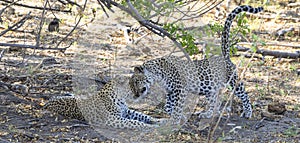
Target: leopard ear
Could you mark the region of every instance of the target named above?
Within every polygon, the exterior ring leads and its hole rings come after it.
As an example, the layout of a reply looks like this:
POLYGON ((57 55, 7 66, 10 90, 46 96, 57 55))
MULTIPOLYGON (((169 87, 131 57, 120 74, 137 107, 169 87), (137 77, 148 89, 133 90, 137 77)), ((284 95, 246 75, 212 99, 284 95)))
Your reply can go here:
POLYGON ((143 73, 144 70, 143 67, 139 66, 135 66, 137 67, 134 67, 134 72, 137 73, 143 73))
POLYGON ((121 85, 128 85, 129 79, 129 77, 117 75, 117 76, 114 78, 118 80, 115 80, 121 85))

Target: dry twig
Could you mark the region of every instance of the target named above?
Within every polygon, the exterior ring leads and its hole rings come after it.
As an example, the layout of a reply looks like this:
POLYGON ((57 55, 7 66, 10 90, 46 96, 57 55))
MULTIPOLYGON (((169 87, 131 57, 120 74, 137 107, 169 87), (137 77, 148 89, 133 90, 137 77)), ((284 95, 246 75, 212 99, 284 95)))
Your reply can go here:
POLYGON ((0 43, 0 46, 2 46, 15 47, 29 49, 44 50, 55 50, 64 51, 68 48, 54 48, 48 47, 50 48, 43 47, 39 47, 31 45, 19 44, 2 43, 0 43))
POLYGON ((286 17, 279 17, 276 15, 269 16, 267 15, 254 15, 254 16, 259 18, 262 19, 271 19, 269 20, 273 19, 288 20, 290 20, 296 23, 299 22, 300 22, 300 18, 296 18, 286 17))
POLYGON ((4 48, 0 53, 0 62, 2 58, 3 57, 5 50, 4 48))
MULTIPOLYGON (((13 2, 15 1, 1 0, 0 1, 2 1, 6 3, 15 3, 14 5, 28 8, 40 10, 44 10, 44 8, 45 7, 40 7, 27 5, 18 3, 13 2)), ((63 10, 57 9, 45 8, 47 10, 53 11, 64 12, 69 13, 72 11, 70 10, 63 10)))
MULTIPOLYGON (((151 31, 156 34, 163 37, 166 36, 173 41, 176 46, 184 53, 186 58, 190 61, 191 61, 190 57, 189 56, 182 47, 180 43, 169 33, 162 28, 157 26, 157 25, 152 24, 150 21, 144 19, 132 5, 130 1, 128 0, 126 1, 129 7, 130 8, 127 8, 113 1, 107 0, 98 0, 98 2, 103 4, 105 5, 110 4, 107 6, 113 5, 126 12, 134 18, 142 25, 144 26, 151 31)), ((108 8, 110 8, 109 6, 108 8)))
POLYGON ((46 7, 48 2, 48 0, 46 0, 44 3, 44 9, 42 13, 41 19, 38 31, 36 38, 36 47, 39 47, 40 45, 40 36, 42 29, 42 28, 44 24, 45 18, 44 19, 46 7))
MULTIPOLYGON (((261 54, 263 56, 272 56, 276 58, 281 58, 296 59, 300 58, 300 51, 294 52, 296 53, 285 52, 277 51, 273 51, 262 49, 257 49, 255 53, 261 54)), ((236 47, 238 50, 239 51, 251 51, 251 49, 249 48, 244 47, 240 46, 236 46, 236 47)))
MULTIPOLYGON (((296 48, 300 48, 300 45, 295 45, 287 44, 277 43, 273 42, 275 43, 265 43, 266 46, 274 46, 289 47, 296 48)), ((244 42, 240 42, 236 44, 240 45, 251 45, 254 43, 244 42)), ((257 42, 257 46, 262 46, 262 44, 258 43, 257 42)))
POLYGON ((19 21, 12 26, 9 27, 5 30, 0 33, 0 37, 7 33, 8 31, 15 30, 19 28, 25 23, 28 18, 30 18, 30 16, 31 12, 30 12, 19 21))
POLYGON ((16 0, 18 1, 15 1, 11 3, 5 7, 0 11, 0 17, 4 11, 11 6, 17 2, 21 1, 20 0, 16 0))
MULTIPOLYGON (((72 30, 59 42, 58 43, 55 48, 58 48, 60 44, 68 38, 75 30, 78 26, 83 16, 82 12, 81 14, 80 12, 79 18, 72 30)), ((84 7, 83 5, 82 11, 84 11, 86 7, 87 1, 88 0, 85 0, 84 7)), ((72 42, 71 43, 69 46, 71 46, 72 42)))

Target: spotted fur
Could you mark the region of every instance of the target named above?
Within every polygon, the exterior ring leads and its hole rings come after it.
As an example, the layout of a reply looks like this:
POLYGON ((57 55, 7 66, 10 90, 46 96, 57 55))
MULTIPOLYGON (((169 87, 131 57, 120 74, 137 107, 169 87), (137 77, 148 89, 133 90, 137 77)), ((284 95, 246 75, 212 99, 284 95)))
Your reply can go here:
POLYGON ((232 11, 227 18, 224 27, 222 35, 222 56, 214 56, 207 59, 196 61, 192 63, 174 56, 167 56, 147 61, 140 66, 134 67, 134 73, 131 78, 130 85, 134 93, 134 98, 140 98, 146 95, 149 91, 154 82, 158 82, 167 92, 165 110, 169 114, 175 119, 181 119, 184 102, 188 92, 201 95, 205 95, 209 102, 209 109, 205 112, 200 114, 200 116, 210 118, 215 108, 218 104, 216 104, 216 97, 220 89, 225 87, 228 82, 231 87, 235 87, 235 95, 241 99, 243 103, 243 110, 242 117, 250 118, 252 114, 252 107, 242 81, 236 85, 238 77, 236 71, 236 66, 230 61, 229 46, 230 44, 229 39, 230 29, 232 22, 236 15, 243 11, 253 13, 257 13, 263 10, 263 7, 254 8, 250 6, 239 6, 232 11))
POLYGON ((124 77, 120 78, 114 79, 104 85, 97 95, 89 97, 86 99, 78 99, 73 96, 69 96, 57 97, 50 100, 44 107, 46 109, 65 116, 71 118, 78 119, 83 121, 87 121, 91 124, 108 126, 108 127, 124 129, 136 129, 141 130, 153 128, 158 126, 158 123, 162 120, 157 119, 134 110, 129 109, 125 101, 128 96, 133 94, 130 89, 128 83, 129 80, 128 77, 124 77))

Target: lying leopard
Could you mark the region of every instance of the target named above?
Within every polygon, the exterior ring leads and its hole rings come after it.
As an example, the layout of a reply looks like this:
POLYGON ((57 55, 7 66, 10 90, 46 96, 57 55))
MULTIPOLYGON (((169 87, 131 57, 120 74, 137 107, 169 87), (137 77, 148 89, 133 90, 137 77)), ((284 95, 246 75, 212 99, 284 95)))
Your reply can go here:
POLYGON ((232 22, 236 15, 243 11, 253 13, 257 13, 262 11, 263 7, 254 8, 250 6, 239 6, 232 11, 227 18, 225 24, 221 39, 222 41, 222 56, 215 56, 207 59, 191 62, 186 61, 188 60, 183 60, 178 57, 170 56, 150 60, 134 68, 134 73, 130 80, 130 85, 134 92, 135 98, 141 98, 147 94, 154 82, 158 82, 167 92, 165 110, 172 117, 176 120, 181 119, 185 99, 188 92, 201 95, 205 95, 209 102, 209 109, 205 112, 198 115, 201 117, 210 118, 213 114, 216 105, 216 97, 221 88, 225 87, 227 83, 234 89, 235 95, 241 99, 243 103, 243 111, 240 117, 250 118, 252 115, 252 107, 242 82, 237 83, 238 77, 236 67, 232 62, 230 58, 229 47, 230 44, 229 39, 230 29, 232 22))
POLYGON ((141 130, 154 128, 159 126, 159 124, 162 119, 157 119, 134 110, 129 109, 126 104, 125 100, 128 96, 133 94, 129 87, 129 77, 120 77, 110 81, 104 85, 97 95, 89 97, 86 99, 79 99, 72 96, 65 96, 52 98, 49 102, 45 104, 44 108, 67 117, 84 121, 87 121, 92 124, 99 125, 103 125, 114 128, 125 129, 134 129, 141 130))

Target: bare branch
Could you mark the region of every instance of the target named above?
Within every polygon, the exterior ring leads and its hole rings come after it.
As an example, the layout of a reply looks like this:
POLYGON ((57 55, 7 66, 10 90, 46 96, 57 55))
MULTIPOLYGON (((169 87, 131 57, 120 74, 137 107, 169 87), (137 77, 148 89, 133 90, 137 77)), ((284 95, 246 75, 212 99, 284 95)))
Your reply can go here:
MULTIPOLYGON (((278 51, 274 51, 261 49, 259 49, 255 52, 264 56, 272 56, 276 58, 282 58, 295 59, 300 58, 300 51, 298 51, 294 53, 278 51)), ((251 49, 239 45, 252 45, 252 43, 241 42, 236 44, 238 45, 236 46, 237 50, 238 51, 242 52, 251 51, 251 49)), ((300 46, 298 45, 291 45, 275 43, 266 43, 267 46, 282 46, 295 48, 299 48, 300 46)), ((198 42, 200 43, 196 43, 196 45, 203 45, 206 43, 204 42, 198 42)), ((256 57, 258 56, 253 55, 254 58, 263 59, 260 57, 256 57)), ((248 58, 251 57, 253 57, 252 56, 246 55, 244 56, 248 58)), ((199 50, 199 53, 203 53, 203 50, 199 50)), ((256 45, 261 46, 263 45, 258 43, 258 44, 256 45)), ((218 46, 220 45, 215 45, 218 46)))
POLYGON ((4 48, 0 53, 0 62, 2 58, 3 57, 5 50, 4 48))
POLYGON ((197 10, 194 10, 196 11, 192 14, 188 15, 186 14, 191 11, 185 12, 187 13, 182 17, 177 20, 176 21, 176 22, 184 20, 188 20, 198 18, 202 16, 204 14, 205 14, 216 7, 224 1, 225 0, 223 0, 219 2, 217 2, 216 0, 212 2, 210 1, 208 2, 203 6, 197 10))
POLYGON ((282 36, 287 33, 295 30, 295 28, 293 27, 289 27, 291 28, 279 30, 275 35, 276 36, 282 36))
POLYGON ((14 2, 13 2, 8 5, 1 10, 0 13, 0 17, 2 14, 5 10, 6 9, 8 8, 17 2, 21 1, 19 0, 14 2))
POLYGON ((40 36, 42 29, 42 28, 44 24, 45 18, 44 19, 45 14, 45 10, 48 2, 48 0, 46 0, 44 3, 44 9, 42 13, 41 20, 38 31, 36 38, 36 47, 39 47, 40 45, 40 36))
POLYGON ((132 13, 134 13, 138 21, 148 28, 149 30, 150 26, 152 30, 153 27, 155 30, 159 30, 160 32, 161 33, 162 33, 168 37, 174 42, 177 47, 181 49, 181 50, 185 55, 186 59, 187 58, 190 62, 191 60, 189 56, 183 48, 181 44, 175 40, 177 39, 172 36, 172 35, 165 31, 161 28, 146 21, 138 12, 133 6, 130 1, 131 0, 126 0, 127 3, 132 13), (148 27, 149 25, 149 28, 148 27))
POLYGON ((81 6, 75 2, 74 2, 70 0, 66 0, 69 4, 78 6, 81 10, 82 8, 82 6, 81 6))
POLYGON ((102 9, 106 15, 108 18, 109 16, 105 8, 102 3, 98 0, 98 2, 100 5, 102 9))
MULTIPOLYGON (((58 48, 60 44, 68 38, 75 30, 78 26, 83 16, 83 14, 81 13, 80 12, 80 16, 77 22, 71 31, 57 44, 55 48, 58 48)), ((87 0, 85 0, 84 6, 81 10, 81 12, 83 12, 85 9, 86 8, 87 0)))
POLYGON ((48 47, 50 48, 43 47, 39 47, 32 45, 17 44, 4 43, 0 43, 0 46, 15 47, 23 48, 28 49, 44 50, 57 50, 64 51, 68 48, 54 48, 48 47))
POLYGON ((290 3, 286 6, 291 7, 300 7, 300 2, 295 2, 297 3, 290 3))
MULTIPOLYGON (((285 52, 277 51, 273 51, 261 49, 257 49, 256 52, 256 53, 260 54, 264 56, 272 56, 276 58, 281 58, 296 59, 300 58, 300 51, 294 52, 296 53, 285 52)), ((237 46, 235 47, 239 50, 237 51, 250 51, 250 48, 243 47, 241 46, 237 46)))
MULTIPOLYGON (((296 48, 300 48, 300 45, 285 44, 279 43, 265 43, 265 45, 270 46, 276 46, 289 47, 296 48)), ((244 42, 240 42, 236 44, 243 45, 252 45, 252 43, 244 42)), ((258 46, 262 46, 262 44, 258 43, 257 44, 258 46)))
MULTIPOLYGON (((0 0, 1 1, 8 3, 15 3, 14 5, 28 8, 36 9, 40 10, 44 10, 44 8, 43 7, 39 7, 22 4, 16 3, 15 2, 6 0, 0 0)), ((56 9, 46 8, 46 10, 54 11, 63 12, 69 13, 72 11, 70 10, 64 10, 56 9)))
POLYGON ((286 20, 290 20, 296 23, 300 22, 300 18, 296 18, 286 17, 281 17, 283 16, 278 17, 277 15, 270 15, 272 16, 264 15, 254 15, 252 16, 257 17, 263 19, 275 19, 286 20))
POLYGON ((0 38, 2 36, 9 31, 13 29, 16 30, 16 29, 21 27, 30 16, 31 12, 30 12, 19 21, 12 26, 8 28, 0 33, 0 38))

